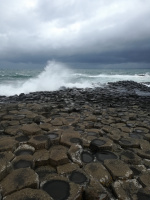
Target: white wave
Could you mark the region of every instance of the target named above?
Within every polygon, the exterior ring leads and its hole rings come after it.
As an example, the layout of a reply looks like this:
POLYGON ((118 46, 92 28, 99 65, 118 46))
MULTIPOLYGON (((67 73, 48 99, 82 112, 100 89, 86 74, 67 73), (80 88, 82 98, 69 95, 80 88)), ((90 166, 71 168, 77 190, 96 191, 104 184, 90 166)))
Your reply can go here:
POLYGON ((50 62, 48 62, 48 64, 45 68, 43 72, 41 73, 35 78, 28 79, 28 80, 24 82, 20 81, 15 82, 10 84, 4 84, 0 85, 0 95, 4 95, 8 96, 17 94, 18 96, 20 93, 24 93, 26 94, 31 92, 40 91, 52 91, 57 90, 61 87, 63 86, 68 87, 75 87, 82 88, 89 87, 92 85, 88 82, 82 82, 82 81, 77 83, 77 82, 74 83, 70 80, 72 79, 72 75, 70 74, 73 74, 70 69, 67 68, 64 64, 52 61, 50 62))

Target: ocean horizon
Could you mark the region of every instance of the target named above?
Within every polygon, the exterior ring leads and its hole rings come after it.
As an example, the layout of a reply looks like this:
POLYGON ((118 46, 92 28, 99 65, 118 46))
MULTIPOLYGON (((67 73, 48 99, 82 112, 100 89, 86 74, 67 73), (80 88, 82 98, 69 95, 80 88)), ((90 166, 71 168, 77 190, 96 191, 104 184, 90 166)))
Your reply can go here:
POLYGON ((150 68, 119 68, 94 68, 94 66, 82 69, 78 68, 74 69, 69 66, 70 65, 66 66, 65 64, 52 61, 48 63, 45 67, 37 68, 23 68, 14 67, 11 69, 3 69, 5 68, 0 69, 0 95, 10 96, 22 93, 26 94, 31 92, 44 91, 53 91, 58 90, 63 87, 70 88, 87 88, 102 87, 110 82, 125 81, 133 81, 144 84, 150 87, 150 68))

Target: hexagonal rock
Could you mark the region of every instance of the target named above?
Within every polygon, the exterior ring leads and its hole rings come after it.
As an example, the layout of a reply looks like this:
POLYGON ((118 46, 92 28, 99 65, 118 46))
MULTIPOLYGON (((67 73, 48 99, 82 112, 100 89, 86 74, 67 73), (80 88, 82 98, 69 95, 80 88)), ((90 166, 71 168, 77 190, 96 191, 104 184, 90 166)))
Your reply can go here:
POLYGON ((15 135, 19 132, 21 126, 19 125, 17 126, 10 126, 6 128, 4 132, 7 134, 14 136, 15 135))
POLYGON ((52 127, 52 125, 48 123, 43 123, 39 125, 41 129, 46 131, 50 131, 52 127))
POLYGON ((3 152, 1 153, 0 154, 0 182, 9 172, 10 174, 10 172, 12 169, 11 163, 8 161, 11 161, 14 157, 14 155, 10 152, 3 152))
POLYGON ((62 126, 63 124, 63 118, 59 117, 54 119, 51 121, 51 124, 54 126, 62 126))
POLYGON ((55 145, 57 146, 52 146, 50 149, 50 164, 52 164, 54 166, 62 165, 68 163, 69 161, 67 154, 68 149, 65 147, 61 145, 55 145))
POLYGON ((97 181, 93 179, 92 180, 91 178, 90 183, 85 189, 84 198, 90 200, 98 199, 107 200, 108 198, 108 194, 105 188, 97 181))
POLYGON ((76 183, 74 184, 79 184, 84 186, 85 187, 89 182, 89 178, 87 174, 81 169, 78 169, 74 170, 70 173, 69 178, 70 181, 76 183))
POLYGON ((35 153, 35 148, 27 144, 21 144, 14 152, 16 156, 25 155, 33 155, 34 151, 35 153))
POLYGON ((113 183, 112 186, 113 190, 116 195, 116 196, 119 200, 130 199, 137 199, 137 196, 136 195, 139 189, 143 188, 142 187, 137 181, 136 179, 132 179, 124 181, 119 180, 113 183))
POLYGON ((3 137, 1 138, 0 139, 0 152, 3 151, 14 151, 17 147, 19 144, 14 138, 10 137, 3 137))
POLYGON ((28 142, 28 144, 32 145, 34 148, 38 150, 39 149, 49 149, 50 145, 50 140, 47 135, 35 135, 37 136, 33 136, 28 142))
POLYGON ((81 145, 77 144, 75 144, 71 146, 68 152, 68 155, 69 157, 72 161, 80 166, 82 166, 81 154, 83 150, 81 145))
POLYGON ((141 158, 134 153, 135 152, 129 151, 125 151, 121 153, 121 160, 129 164, 133 164, 137 165, 141 163, 141 158))
POLYGON ((49 165, 45 165, 47 166, 41 166, 37 168, 36 168, 35 172, 38 174, 40 182, 43 181, 47 180, 47 177, 51 176, 52 174, 56 174, 56 169, 53 167, 49 165))
POLYGON ((138 140, 131 138, 123 138, 119 140, 119 143, 121 147, 126 148, 139 148, 140 146, 140 142, 138 140))
POLYGON ((19 169, 15 170, 11 173, 3 180, 2 180, 0 185, 1 191, 3 196, 5 196, 22 189, 25 188, 29 187, 34 189, 38 188, 39 183, 38 176, 32 169, 27 168, 25 169, 19 169))
POLYGON ((145 173, 139 176, 139 181, 143 186, 144 187, 150 187, 150 171, 149 173, 145 173))
POLYGON ((100 138, 92 140, 90 144, 90 149, 95 152, 101 150, 111 150, 112 149, 113 141, 110 140, 106 138, 100 137, 100 138))
POLYGON ((13 159, 12 164, 12 165, 14 169, 25 168, 34 168, 34 166, 33 157, 30 155, 21 155, 14 158, 16 159, 13 159))
POLYGON ((150 148, 150 142, 145 140, 140 140, 140 148, 144 151, 149 150, 150 148))
POLYGON ((47 193, 42 190, 37 189, 25 188, 27 189, 23 189, 19 191, 5 197, 4 200, 19 200, 32 199, 37 200, 35 199, 40 200, 53 200, 47 193))
POLYGON ((73 171, 77 169, 79 169, 79 165, 72 163, 68 163, 57 167, 57 170, 58 174, 63 175, 69 174, 73 171))
POLYGON ((149 200, 150 198, 150 190, 148 186, 147 188, 145 188, 139 189, 138 194, 137 192, 137 196, 136 194, 138 200, 142 199, 143 200, 149 200))
POLYGON ((87 174, 94 179, 98 181, 103 185, 105 186, 109 186, 111 184, 112 180, 112 179, 109 173, 104 166, 100 163, 89 163, 91 164, 87 164, 84 169, 87 174))
POLYGON ((21 125, 23 126, 19 129, 26 135, 36 135, 37 133, 37 135, 41 133, 42 133, 42 132, 40 128, 37 124, 33 123, 31 124, 27 124, 21 125))
POLYGON ((34 153, 33 155, 33 159, 35 163, 35 167, 36 166, 48 165, 50 162, 50 158, 49 151, 48 151, 44 149, 43 150, 39 150, 34 153))
POLYGON ((60 141, 59 143, 61 135, 61 131, 57 130, 59 131, 48 132, 47 135, 47 136, 50 140, 50 145, 59 145, 60 141))
POLYGON ((62 133, 60 143, 69 147, 73 144, 76 143, 81 145, 82 144, 82 140, 81 140, 79 132, 71 131, 73 132, 65 132, 67 133, 64 132, 62 133))
POLYGON ((138 150, 137 152, 138 156, 140 156, 142 158, 150 159, 150 149, 146 150, 138 150))
POLYGON ((128 167, 129 166, 122 161, 120 160, 105 160, 104 163, 105 166, 111 174, 114 180, 119 179, 126 179, 131 178, 133 174, 132 170, 128 167))
POLYGON ((82 188, 81 186, 76 184, 72 182, 69 182, 67 178, 62 177, 58 176, 53 176, 55 177, 52 177, 46 181, 42 182, 40 186, 41 188, 42 189, 47 192, 52 199, 59 199, 66 200, 64 199, 71 200, 82 200, 82 188))

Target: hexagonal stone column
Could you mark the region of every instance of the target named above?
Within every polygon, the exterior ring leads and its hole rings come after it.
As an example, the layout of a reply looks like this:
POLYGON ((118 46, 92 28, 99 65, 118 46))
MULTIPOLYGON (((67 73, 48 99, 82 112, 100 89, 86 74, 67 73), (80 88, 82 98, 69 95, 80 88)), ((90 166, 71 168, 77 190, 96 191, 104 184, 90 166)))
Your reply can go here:
POLYGON ((19 169, 15 170, 11 173, 3 180, 2 180, 0 185, 1 191, 3 196, 5 196, 22 189, 25 188, 29 187, 30 188, 38 188, 39 182, 38 176, 32 169, 28 168, 24 169, 19 169))

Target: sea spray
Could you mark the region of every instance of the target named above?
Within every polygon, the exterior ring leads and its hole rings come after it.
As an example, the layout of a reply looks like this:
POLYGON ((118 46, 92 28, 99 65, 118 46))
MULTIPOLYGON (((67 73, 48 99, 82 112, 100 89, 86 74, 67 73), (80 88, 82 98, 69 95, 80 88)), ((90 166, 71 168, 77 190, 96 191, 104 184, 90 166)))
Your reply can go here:
POLYGON ((18 81, 14 80, 14 82, 9 83, 0 85, 0 95, 5 95, 7 96, 16 94, 33 92, 38 91, 49 91, 58 90, 61 86, 65 86, 68 81, 70 76, 69 75, 71 72, 64 64, 53 61, 49 61, 43 72, 40 73, 37 77, 28 79, 29 80, 23 81, 18 81))

